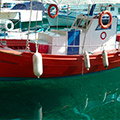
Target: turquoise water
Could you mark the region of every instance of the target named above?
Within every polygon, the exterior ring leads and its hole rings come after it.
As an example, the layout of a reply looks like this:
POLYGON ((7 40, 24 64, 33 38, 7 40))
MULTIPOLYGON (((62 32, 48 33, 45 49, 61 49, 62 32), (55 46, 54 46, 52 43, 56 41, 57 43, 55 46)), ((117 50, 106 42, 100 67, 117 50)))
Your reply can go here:
POLYGON ((62 78, 50 79, 28 79, 26 80, 22 79, 22 81, 0 81, 0 120, 4 119, 5 120, 9 119, 26 120, 37 120, 39 117, 39 108, 43 107, 42 108, 43 115, 43 120, 120 120, 120 79, 119 75, 120 71, 120 67, 115 69, 109 70, 92 74, 89 74, 81 76, 75 76, 62 78))

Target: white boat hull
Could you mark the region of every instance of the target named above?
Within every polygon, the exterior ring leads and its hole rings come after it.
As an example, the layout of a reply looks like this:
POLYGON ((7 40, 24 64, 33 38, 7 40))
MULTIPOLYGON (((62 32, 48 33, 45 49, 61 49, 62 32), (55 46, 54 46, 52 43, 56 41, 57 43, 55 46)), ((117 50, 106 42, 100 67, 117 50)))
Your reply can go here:
MULTIPOLYGON (((31 10, 11 10, 11 11, 20 13, 21 17, 21 22, 26 22, 30 20, 33 21, 42 21, 42 10, 36 11, 38 10, 32 10, 32 14, 30 11, 31 10), (30 17, 30 13, 31 15, 31 20, 30 17)), ((19 13, 15 18, 16 19, 20 19, 19 13)))
POLYGON ((50 26, 71 26, 73 23, 76 17, 77 16, 71 16, 63 15, 59 15, 55 18, 54 19, 49 17, 47 13, 46 16, 48 20, 50 26))

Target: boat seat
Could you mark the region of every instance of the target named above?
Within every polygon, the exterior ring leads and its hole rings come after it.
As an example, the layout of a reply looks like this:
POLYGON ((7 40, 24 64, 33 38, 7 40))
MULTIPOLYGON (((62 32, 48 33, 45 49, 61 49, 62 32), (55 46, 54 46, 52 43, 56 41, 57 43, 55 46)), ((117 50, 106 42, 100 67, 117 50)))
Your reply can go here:
POLYGON ((8 47, 14 49, 25 49, 26 47, 27 40, 21 39, 23 40, 11 39, 2 39, 2 41, 6 41, 7 48, 8 47))

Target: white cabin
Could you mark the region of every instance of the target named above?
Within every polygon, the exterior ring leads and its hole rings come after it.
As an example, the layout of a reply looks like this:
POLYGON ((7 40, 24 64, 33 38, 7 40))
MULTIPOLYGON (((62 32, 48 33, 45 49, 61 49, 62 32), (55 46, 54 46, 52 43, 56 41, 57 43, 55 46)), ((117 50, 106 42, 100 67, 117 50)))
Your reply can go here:
MULTIPOLYGON (((85 16, 81 15, 77 17, 72 26, 70 30, 66 30, 60 31, 62 30, 54 31, 56 30, 47 32, 39 33, 39 42, 44 40, 45 41, 46 41, 49 46, 49 48, 48 53, 53 54, 71 55, 76 54, 83 54, 84 51, 92 52, 99 52, 103 50, 103 49, 107 50, 111 50, 116 48, 116 40, 117 22, 117 18, 118 17, 114 16, 113 17, 112 23, 110 27, 106 29, 102 29, 99 24, 98 21, 99 16, 85 16)), ((108 16, 104 16, 102 20, 104 25, 108 24, 109 20, 109 18, 108 16)))

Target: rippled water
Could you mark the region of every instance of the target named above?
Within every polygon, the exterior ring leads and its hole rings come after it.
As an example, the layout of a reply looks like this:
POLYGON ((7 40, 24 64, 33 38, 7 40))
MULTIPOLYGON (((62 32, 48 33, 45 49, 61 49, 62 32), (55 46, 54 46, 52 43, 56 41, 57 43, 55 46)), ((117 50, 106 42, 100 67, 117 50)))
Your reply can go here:
POLYGON ((114 69, 103 72, 99 72, 94 74, 82 75, 84 76, 66 77, 61 79, 59 78, 49 80, 47 79, 30 79, 26 80, 22 79, 22 81, 1 81, 0 84, 0 120, 5 119, 11 119, 24 120, 28 119, 31 120, 43 118, 43 120, 120 120, 120 79, 119 75, 120 71, 120 68, 116 68, 118 69, 114 69))

